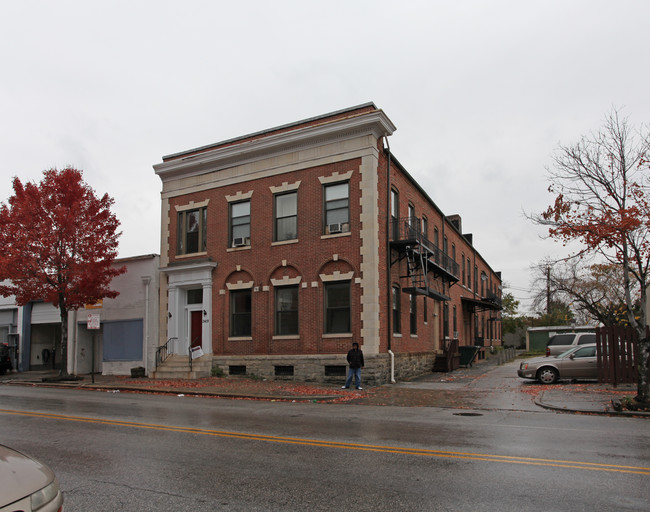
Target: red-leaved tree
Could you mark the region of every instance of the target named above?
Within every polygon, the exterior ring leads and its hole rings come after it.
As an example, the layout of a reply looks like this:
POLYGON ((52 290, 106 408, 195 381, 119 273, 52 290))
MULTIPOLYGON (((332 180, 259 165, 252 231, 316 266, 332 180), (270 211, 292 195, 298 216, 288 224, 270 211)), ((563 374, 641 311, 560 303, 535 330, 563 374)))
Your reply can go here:
POLYGON ((49 302, 59 309, 61 320, 61 375, 67 375, 67 337, 68 313, 106 297, 113 298, 119 294, 109 288, 112 278, 124 272, 126 268, 114 268, 112 264, 117 255, 119 222, 111 210, 114 200, 106 194, 99 199, 90 186, 85 183, 81 171, 68 167, 62 170, 52 169, 44 171, 41 183, 23 183, 16 177, 13 181, 14 193, 5 204, 0 204, 0 296, 14 296, 18 305, 24 305, 31 301, 42 300, 49 302))
POLYGON ((554 204, 534 220, 549 227, 549 236, 563 242, 580 242, 584 253, 597 255, 609 264, 618 266, 622 272, 622 287, 628 322, 638 333, 638 378, 637 401, 648 404, 648 359, 650 352, 650 339, 646 338, 647 316, 647 291, 650 279, 650 134, 632 130, 627 120, 615 109, 606 117, 604 125, 599 131, 584 137, 574 145, 560 147, 555 155, 553 168, 549 170, 550 191, 557 194, 554 204))

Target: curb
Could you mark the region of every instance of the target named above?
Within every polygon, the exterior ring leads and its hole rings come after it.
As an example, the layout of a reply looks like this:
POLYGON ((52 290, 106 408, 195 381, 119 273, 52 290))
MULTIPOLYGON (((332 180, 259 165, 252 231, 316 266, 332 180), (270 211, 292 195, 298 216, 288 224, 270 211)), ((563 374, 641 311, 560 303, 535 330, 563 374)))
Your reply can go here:
POLYGON ((650 418, 650 412, 638 411, 616 411, 612 409, 602 410, 592 410, 572 408, 562 407, 543 402, 544 391, 534 400, 535 404, 545 409, 561 412, 576 414, 585 414, 605 416, 617 416, 639 418, 650 418))
POLYGON ((237 393, 206 391, 171 389, 141 388, 136 386, 116 386, 97 384, 88 384, 66 383, 59 382, 55 383, 27 381, 9 381, 5 384, 15 385, 45 387, 50 388, 77 389, 95 391, 132 392, 151 394, 179 395, 188 396, 221 398, 267 400, 270 401, 290 401, 311 402, 325 400, 332 400, 342 397, 338 395, 313 395, 307 396, 285 395, 269 395, 237 393))

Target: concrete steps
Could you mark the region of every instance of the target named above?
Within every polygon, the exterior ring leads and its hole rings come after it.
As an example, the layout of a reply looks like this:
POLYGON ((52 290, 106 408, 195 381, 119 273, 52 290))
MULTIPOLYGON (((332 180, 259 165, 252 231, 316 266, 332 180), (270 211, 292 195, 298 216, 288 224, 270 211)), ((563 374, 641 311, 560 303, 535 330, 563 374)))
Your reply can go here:
POLYGON ((159 366, 156 371, 152 372, 151 377, 157 379, 196 379, 211 376, 212 363, 212 359, 211 355, 207 355, 197 358, 192 361, 192 370, 191 372, 187 356, 172 355, 159 366))

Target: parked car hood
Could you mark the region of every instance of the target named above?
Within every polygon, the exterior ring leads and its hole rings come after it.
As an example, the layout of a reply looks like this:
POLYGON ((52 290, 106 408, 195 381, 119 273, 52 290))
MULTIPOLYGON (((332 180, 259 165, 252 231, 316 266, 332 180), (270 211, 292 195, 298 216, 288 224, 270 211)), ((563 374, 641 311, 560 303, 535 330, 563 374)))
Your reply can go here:
POLYGON ((534 364, 543 363, 545 362, 550 363, 558 361, 561 358, 558 358, 554 356, 540 356, 535 358, 527 359, 523 360, 523 362, 530 364, 534 364))
POLYGON ((4 503, 8 504, 23 498, 44 487, 54 480, 55 476, 53 472, 46 466, 35 460, 21 453, 0 444, 0 495, 4 503))

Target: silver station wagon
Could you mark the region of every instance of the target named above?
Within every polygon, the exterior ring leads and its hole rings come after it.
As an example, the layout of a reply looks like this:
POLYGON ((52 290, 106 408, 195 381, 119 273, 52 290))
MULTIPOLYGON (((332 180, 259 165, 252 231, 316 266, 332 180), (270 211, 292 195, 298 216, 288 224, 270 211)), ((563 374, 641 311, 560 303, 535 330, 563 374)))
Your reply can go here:
POLYGON ((537 380, 543 384, 552 384, 562 379, 583 379, 594 380, 598 378, 597 370, 596 343, 592 344, 575 346, 556 356, 532 358, 521 362, 518 372, 519 377, 537 380))

